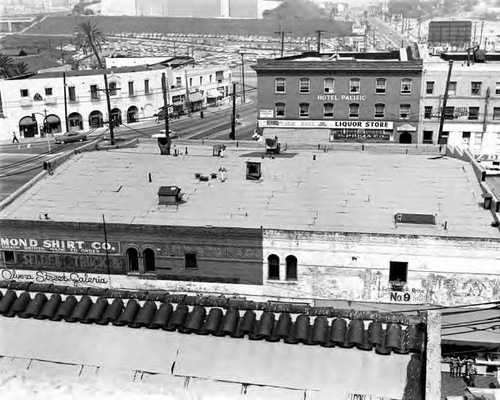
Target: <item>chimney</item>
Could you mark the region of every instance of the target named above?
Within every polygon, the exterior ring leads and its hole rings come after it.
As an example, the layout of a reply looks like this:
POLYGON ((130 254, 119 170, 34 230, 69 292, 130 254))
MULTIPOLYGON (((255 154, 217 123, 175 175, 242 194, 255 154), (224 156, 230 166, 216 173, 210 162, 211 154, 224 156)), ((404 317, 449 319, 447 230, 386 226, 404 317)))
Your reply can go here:
POLYGON ((181 189, 176 186, 161 186, 158 191, 159 203, 157 204, 161 205, 178 204, 181 200, 181 193, 180 195, 181 189))

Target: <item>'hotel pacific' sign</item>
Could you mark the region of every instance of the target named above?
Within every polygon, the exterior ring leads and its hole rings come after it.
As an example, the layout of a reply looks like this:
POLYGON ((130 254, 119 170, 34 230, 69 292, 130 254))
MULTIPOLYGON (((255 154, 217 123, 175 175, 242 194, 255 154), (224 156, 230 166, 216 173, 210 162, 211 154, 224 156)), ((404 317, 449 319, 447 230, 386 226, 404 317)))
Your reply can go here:
POLYGON ((92 254, 119 254, 120 251, 118 242, 91 241, 56 239, 44 239, 22 238, 10 238, 0 237, 0 250, 36 251, 45 252, 79 253, 92 254))

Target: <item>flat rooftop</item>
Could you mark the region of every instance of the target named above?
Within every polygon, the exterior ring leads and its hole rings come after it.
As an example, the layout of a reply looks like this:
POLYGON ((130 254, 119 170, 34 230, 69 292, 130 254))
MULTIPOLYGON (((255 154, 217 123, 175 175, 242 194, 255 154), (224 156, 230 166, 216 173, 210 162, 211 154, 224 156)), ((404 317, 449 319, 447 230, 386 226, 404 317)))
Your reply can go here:
MULTIPOLYGON (((55 170, 55 174, 46 176, 0 212, 1 219, 38 220, 45 213, 54 221, 102 223, 103 213, 108 223, 186 226, 212 226, 317 231, 423 235, 458 237, 500 238, 500 230, 491 226, 493 219, 491 212, 482 208, 481 188, 469 164, 456 159, 426 155, 379 153, 364 151, 344 151, 288 150, 275 158, 263 157, 264 148, 228 147, 223 158, 213 156, 212 146, 188 144, 188 155, 161 156, 156 141, 149 140, 132 149, 80 153, 55 170), (159 186, 179 186, 184 203, 176 205, 159 205, 158 192, 159 186), (435 215, 436 224, 395 223, 395 216, 399 213, 435 215), (262 162, 262 177, 258 180, 246 180, 246 161, 262 162), (195 177, 196 173, 208 176, 208 181, 201 181, 195 177), (225 181, 221 181, 221 167, 226 168, 225 181), (209 177, 216 172, 217 178, 209 177)), ((178 151, 185 152, 185 146, 176 145, 178 151)))

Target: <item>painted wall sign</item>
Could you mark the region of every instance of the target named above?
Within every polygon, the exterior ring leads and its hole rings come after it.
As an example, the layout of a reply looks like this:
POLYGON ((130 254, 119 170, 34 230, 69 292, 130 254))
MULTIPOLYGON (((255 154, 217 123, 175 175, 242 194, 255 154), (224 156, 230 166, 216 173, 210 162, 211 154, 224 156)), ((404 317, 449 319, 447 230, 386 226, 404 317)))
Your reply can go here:
POLYGON ((109 284, 109 275, 93 274, 70 272, 72 273, 64 272, 32 271, 28 271, 12 269, 0 269, 0 280, 11 280, 27 282, 63 284, 77 286, 103 286, 107 287, 109 284))
POLYGON ((318 94, 317 96, 317 100, 320 101, 366 101, 367 97, 366 95, 358 95, 338 94, 318 94))
POLYGON ((259 118, 274 118, 274 110, 270 109, 260 109, 259 112, 259 118))
POLYGON ((104 254, 105 254, 107 249, 109 254, 120 254, 119 242, 90 241, 57 239, 43 239, 21 238, 10 238, 0 237, 0 250, 43 251, 45 252, 50 251, 68 253, 104 254))
POLYGON ((382 129, 393 130, 393 121, 370 121, 348 120, 258 120, 259 127, 278 127, 301 128, 327 128, 331 129, 338 128, 351 128, 355 129, 359 128, 368 129, 382 129))
POLYGON ((349 130, 343 130, 342 132, 338 132, 330 134, 330 141, 339 140, 351 140, 349 139, 356 140, 390 140, 390 135, 388 134, 376 132, 372 133, 369 131, 361 131, 349 132, 349 130))

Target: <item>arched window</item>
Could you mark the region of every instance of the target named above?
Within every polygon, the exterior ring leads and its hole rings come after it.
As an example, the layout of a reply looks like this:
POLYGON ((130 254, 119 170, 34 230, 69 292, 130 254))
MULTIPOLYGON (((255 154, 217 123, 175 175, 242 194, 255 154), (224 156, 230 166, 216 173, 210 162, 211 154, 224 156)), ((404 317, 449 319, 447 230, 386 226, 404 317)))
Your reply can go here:
POLYGON ((386 93, 386 79, 384 78, 377 78, 376 81, 375 93, 381 94, 386 93))
POLYGON ((359 116, 359 104, 354 103, 349 105, 349 117, 352 118, 358 118, 359 116))
POLYGON ((300 103, 299 106, 299 117, 304 118, 308 118, 309 116, 309 104, 307 103, 300 103))
POLYGON ((401 80, 401 94, 411 94, 412 84, 412 80, 407 78, 401 80))
POLYGON ((309 93, 310 91, 310 79, 308 78, 300 78, 299 81, 299 93, 309 93))
POLYGON ((153 250, 149 248, 148 248, 143 251, 143 260, 144 272, 151 272, 155 271, 155 254, 153 250))
POLYGON ((285 93, 286 91, 286 82, 285 78, 276 78, 275 81, 275 93, 285 93))
POLYGON ((385 105, 381 103, 377 103, 376 105, 375 103, 374 118, 384 118, 385 114, 385 105))
POLYGON ((325 78, 324 81, 324 92, 325 94, 329 94, 334 93, 334 84, 335 82, 333 78, 325 78))
POLYGON ((279 269, 280 265, 280 261, 278 256, 274 254, 272 254, 268 256, 268 279, 279 280, 280 278, 280 273, 279 269))
POLYGON ((297 280, 297 259, 294 255, 290 255, 286 257, 286 279, 289 280, 297 280))
POLYGON ((350 93, 355 94, 359 94, 360 92, 360 79, 358 78, 351 78, 350 81, 350 93))
POLYGON ((325 103, 323 106, 323 117, 326 118, 333 118, 334 116, 334 105, 331 103, 325 103))
POLYGON ((277 118, 280 117, 285 117, 286 113, 286 104, 281 102, 275 104, 275 115, 277 118))
POLYGON ((128 270, 131 271, 139 271, 138 252, 135 248, 128 248, 126 252, 127 264, 128 270))

